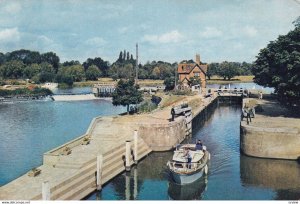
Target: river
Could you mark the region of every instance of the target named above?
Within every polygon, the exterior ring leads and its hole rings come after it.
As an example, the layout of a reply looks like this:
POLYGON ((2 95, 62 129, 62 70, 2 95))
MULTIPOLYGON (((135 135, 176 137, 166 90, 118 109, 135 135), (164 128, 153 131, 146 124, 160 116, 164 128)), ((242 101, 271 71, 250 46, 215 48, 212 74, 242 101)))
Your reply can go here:
POLYGON ((115 115, 126 110, 123 106, 114 107, 110 101, 100 100, 94 100, 92 101, 61 102, 45 101, 32 101, 13 103, 4 103, 0 104, 0 162, 0 186, 5 184, 22 175, 31 169, 42 164, 42 157, 44 153, 75 138, 80 136, 85 133, 92 119, 100 115, 115 115))
MULTIPOLYGON (((211 115, 204 124, 199 126, 193 133, 191 140, 201 139, 208 148, 212 155, 209 167, 209 175, 192 184, 182 187, 170 182, 166 171, 166 162, 172 158, 172 152, 152 153, 142 161, 128 173, 122 173, 105 185, 100 193, 94 193, 88 196, 86 200, 124 200, 128 199, 149 200, 165 200, 174 199, 187 200, 192 199, 215 200, 270 200, 277 199, 294 200, 299 199, 300 191, 300 165, 294 161, 290 161, 252 158, 242 155, 239 150, 240 118, 240 106, 220 106, 213 111, 211 115)), ((35 101, 6 104, 0 104, 0 165, 0 185, 3 185, 22 175, 32 168, 41 165, 43 153, 68 141, 79 136, 85 132, 93 117, 101 115, 115 115, 124 111, 124 107, 115 107, 109 101, 99 100, 92 101, 68 102, 35 101)), ((73 90, 58 90, 58 92, 78 93, 89 92, 88 88, 80 88, 73 90)))

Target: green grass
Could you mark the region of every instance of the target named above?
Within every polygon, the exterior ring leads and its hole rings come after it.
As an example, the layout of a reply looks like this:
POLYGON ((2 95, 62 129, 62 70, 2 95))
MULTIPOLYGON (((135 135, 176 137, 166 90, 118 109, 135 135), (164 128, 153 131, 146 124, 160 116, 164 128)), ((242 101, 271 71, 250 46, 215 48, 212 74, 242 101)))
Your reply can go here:
POLYGON ((253 82, 253 80, 254 76, 237 76, 233 78, 230 80, 225 80, 221 77, 217 76, 212 76, 210 80, 207 80, 207 83, 210 84, 215 84, 215 83, 219 84, 234 83, 249 82, 253 82))

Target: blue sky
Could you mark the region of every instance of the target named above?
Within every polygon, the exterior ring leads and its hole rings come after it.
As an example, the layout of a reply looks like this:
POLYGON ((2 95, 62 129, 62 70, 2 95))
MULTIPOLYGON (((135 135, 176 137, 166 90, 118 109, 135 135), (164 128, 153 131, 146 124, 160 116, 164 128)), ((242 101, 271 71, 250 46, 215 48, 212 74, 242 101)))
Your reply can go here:
POLYGON ((59 55, 62 62, 68 60, 75 60, 84 61, 89 57, 100 57, 113 63, 118 57, 120 50, 126 49, 135 55, 135 43, 139 42, 139 58, 142 63, 154 60, 160 60, 172 62, 195 58, 195 53, 200 53, 202 62, 241 61, 252 62, 261 48, 265 47, 269 41, 274 40, 280 35, 285 34, 294 27, 292 23, 300 14, 300 0, 155 0, 32 0, 0 0, 0 52, 4 53, 23 48, 43 52, 53 51, 59 55))

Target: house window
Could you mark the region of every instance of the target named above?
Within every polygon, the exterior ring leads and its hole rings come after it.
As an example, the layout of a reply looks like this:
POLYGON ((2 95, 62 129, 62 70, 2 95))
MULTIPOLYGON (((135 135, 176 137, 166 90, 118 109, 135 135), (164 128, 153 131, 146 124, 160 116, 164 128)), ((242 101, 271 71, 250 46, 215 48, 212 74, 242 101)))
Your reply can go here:
POLYGON ((195 78, 196 77, 199 77, 200 75, 200 73, 198 72, 196 73, 194 73, 195 78))

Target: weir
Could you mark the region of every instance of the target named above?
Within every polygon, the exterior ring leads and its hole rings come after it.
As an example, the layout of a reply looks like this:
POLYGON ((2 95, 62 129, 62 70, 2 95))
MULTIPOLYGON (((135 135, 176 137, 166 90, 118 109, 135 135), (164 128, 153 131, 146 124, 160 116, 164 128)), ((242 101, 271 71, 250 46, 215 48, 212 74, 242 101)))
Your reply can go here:
MULTIPOLYGON (((193 120, 189 120, 184 116, 180 116, 170 123, 170 107, 160 111, 146 115, 130 116, 100 117, 94 118, 85 134, 73 140, 45 153, 43 159, 43 164, 36 169, 42 170, 40 174, 34 177, 30 177, 26 174, 0 188, 0 200, 39 200, 43 199, 58 200, 78 200, 82 199, 97 189, 100 190, 102 186, 117 175, 126 170, 130 170, 131 166, 133 165, 153 151, 166 151, 174 148, 177 144, 182 142, 190 132, 191 127, 188 123, 199 124, 199 121, 205 121, 205 117, 220 103, 239 100, 232 100, 236 97, 242 98, 239 96, 232 96, 228 99, 222 99, 223 96, 217 96, 213 93, 210 97, 202 98, 202 105, 193 110, 193 120)), ((201 96, 195 96, 191 99, 199 98, 201 96)))

